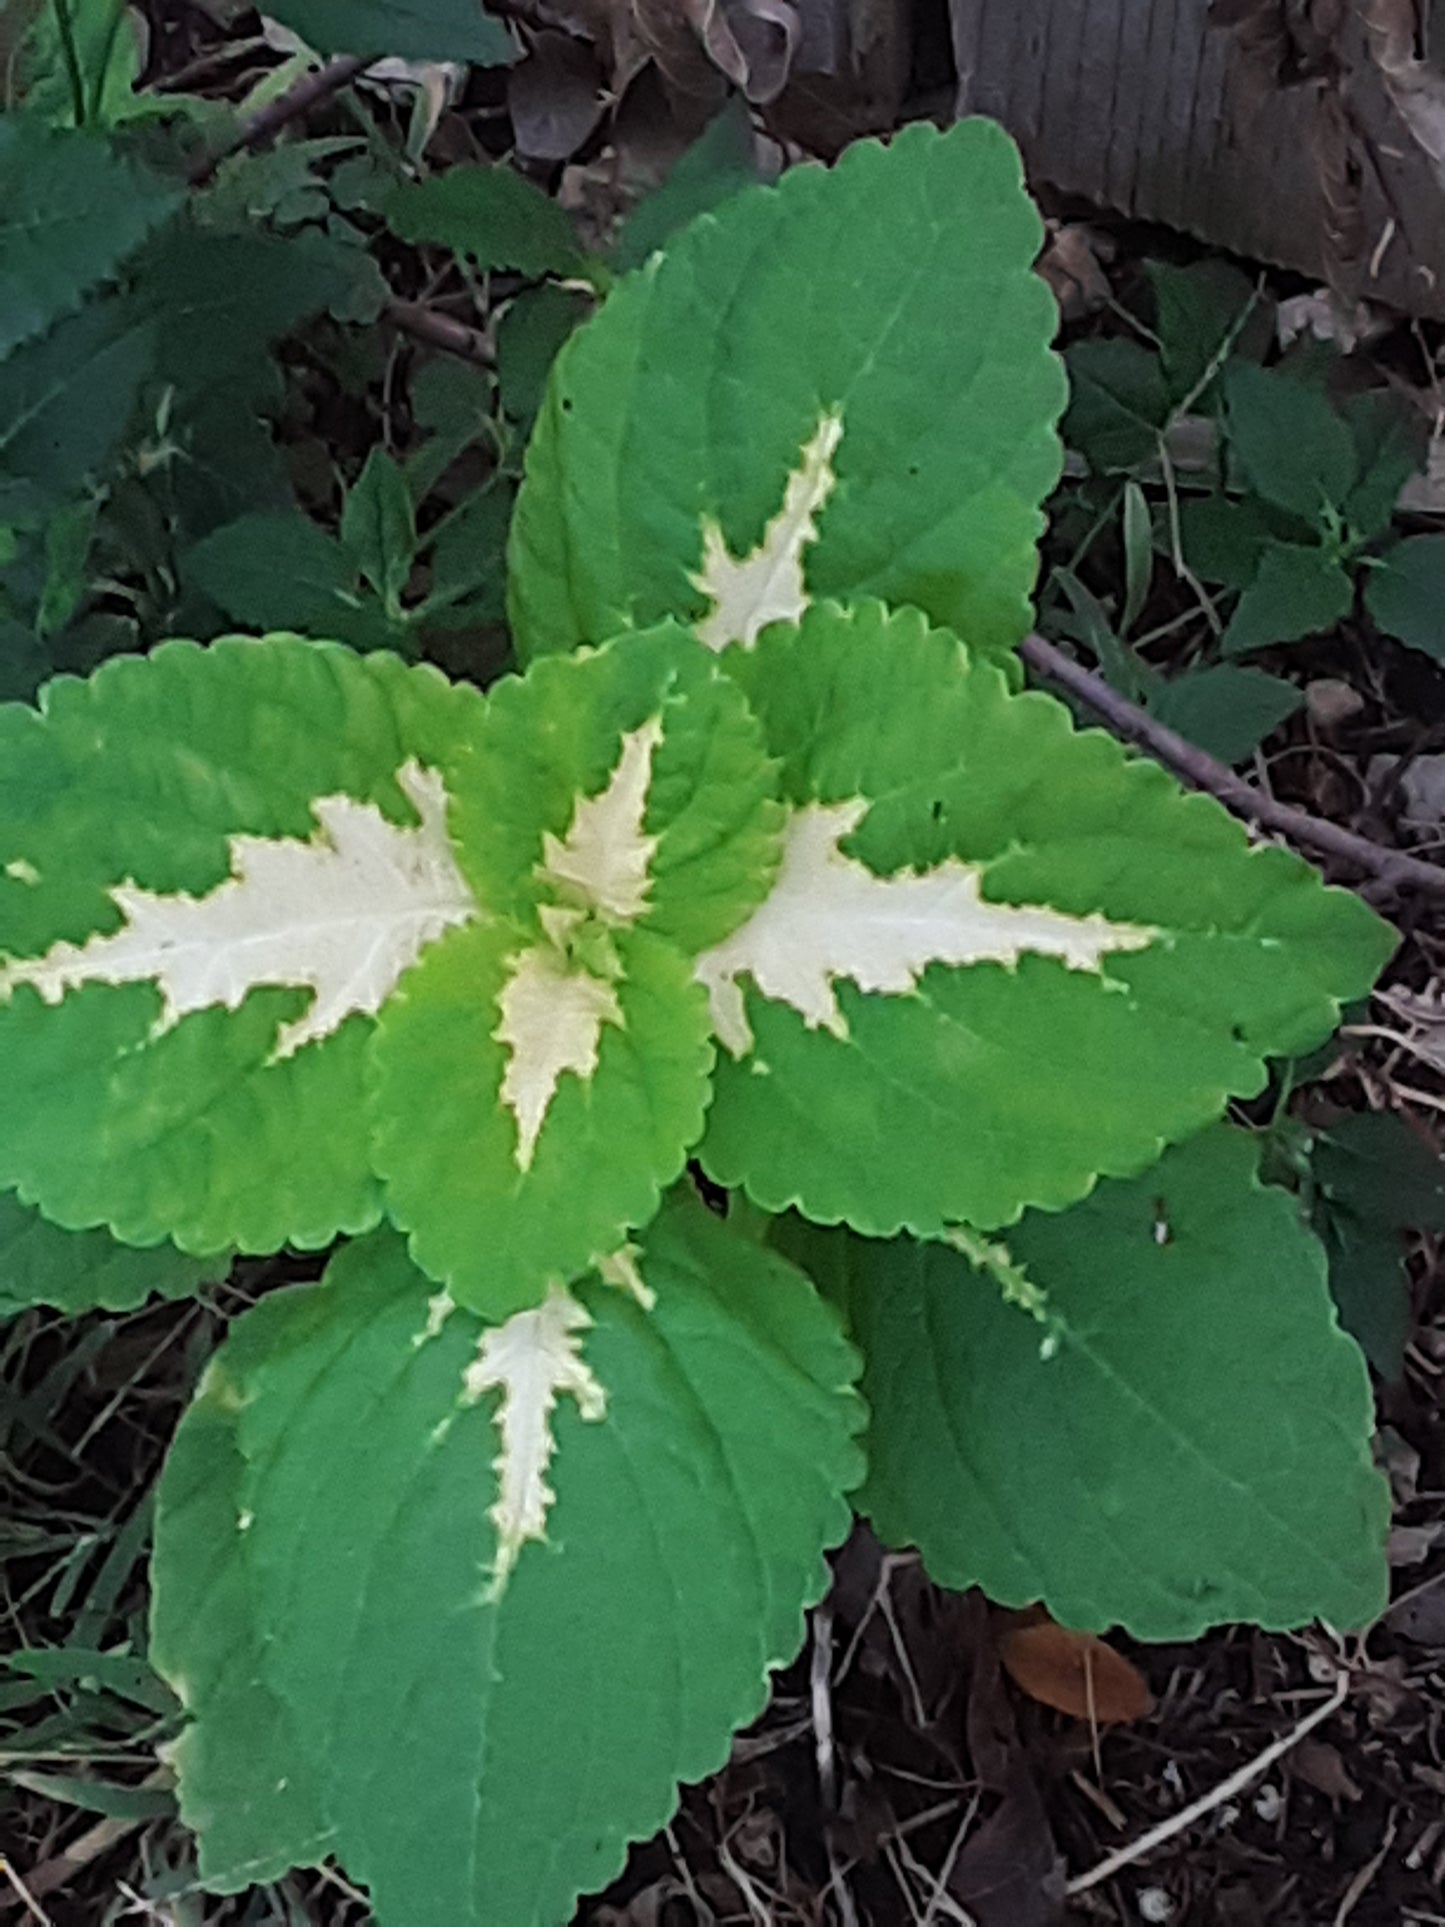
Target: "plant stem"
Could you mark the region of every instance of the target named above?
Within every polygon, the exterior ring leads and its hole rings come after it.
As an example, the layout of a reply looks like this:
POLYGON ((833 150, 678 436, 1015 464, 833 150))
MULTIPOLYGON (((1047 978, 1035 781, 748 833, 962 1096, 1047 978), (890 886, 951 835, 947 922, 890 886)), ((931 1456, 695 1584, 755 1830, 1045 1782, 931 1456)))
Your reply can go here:
POLYGON ((1237 815, 1321 855, 1333 857, 1395 891, 1445 896, 1445 868, 1381 846, 1337 824, 1313 817, 1270 796, 1136 706, 1036 633, 1019 645, 1022 658, 1037 674, 1065 689, 1101 717, 1117 735, 1143 749, 1192 786, 1211 795, 1237 815))
POLYGON ((70 0, 53 0, 56 14, 61 46, 71 91, 76 127, 86 125, 86 108, 84 84, 70 7, 70 0))
POLYGON ((195 187, 208 185, 221 163, 233 154, 261 146, 294 119, 340 90, 371 64, 375 56, 342 55, 304 76, 243 122, 232 138, 216 151, 203 157, 190 169, 190 184, 195 187))

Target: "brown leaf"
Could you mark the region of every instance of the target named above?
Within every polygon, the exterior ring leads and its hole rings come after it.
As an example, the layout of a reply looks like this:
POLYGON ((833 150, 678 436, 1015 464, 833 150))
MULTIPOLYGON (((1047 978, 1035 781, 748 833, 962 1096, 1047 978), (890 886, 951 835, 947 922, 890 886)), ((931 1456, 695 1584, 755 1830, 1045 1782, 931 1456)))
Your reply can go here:
POLYGON ((1037 1623, 1011 1626, 1000 1634, 999 1651, 1004 1668, 1019 1687, 1037 1701, 1073 1717, 1101 1724, 1129 1723, 1144 1718, 1153 1710, 1154 1700, 1140 1670, 1095 1635, 1068 1630, 1047 1619, 1037 1623))
POLYGON ((1362 1798, 1362 1790, 1352 1778, 1338 1749, 1330 1743, 1307 1737, 1295 1747, 1290 1757, 1290 1774, 1332 1799, 1356 1802, 1362 1798))
POLYGON ((1416 56, 1416 17, 1414 0, 1368 0, 1365 16, 1371 52, 1392 102, 1416 143, 1428 157, 1438 180, 1445 186, 1445 78, 1416 56))
POLYGON ((526 57, 508 72, 508 104, 519 152, 530 158, 543 161, 569 160, 585 142, 601 120, 606 105, 602 73, 593 49, 584 41, 565 33, 545 32, 537 34, 526 57))

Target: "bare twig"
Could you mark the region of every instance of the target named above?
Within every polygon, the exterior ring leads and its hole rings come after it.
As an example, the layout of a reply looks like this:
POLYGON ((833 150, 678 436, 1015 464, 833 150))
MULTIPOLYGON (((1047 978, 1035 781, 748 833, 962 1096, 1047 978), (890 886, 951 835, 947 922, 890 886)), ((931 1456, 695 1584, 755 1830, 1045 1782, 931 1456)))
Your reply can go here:
POLYGON ((383 316, 403 332, 422 342, 486 367, 492 366, 495 357, 481 332, 421 302, 392 298, 383 305, 383 316))
POLYGON ((262 108, 244 120, 231 138, 220 149, 199 159, 191 168, 189 179, 192 186, 207 186, 222 162, 237 152, 256 150, 276 135, 283 127, 339 91, 371 64, 372 56, 343 55, 307 73, 262 108))
POLYGON ((1445 896, 1445 868, 1385 847, 1344 828, 1276 800, 1111 689, 1107 684, 1038 635, 1030 635, 1019 650, 1031 668, 1087 705, 1119 736, 1145 750, 1189 784, 1215 797, 1235 814, 1316 853, 1335 858, 1396 891, 1445 896))
POLYGON ((1351 1685, 1348 1673, 1342 1670, 1328 1699, 1304 1716, 1292 1729, 1193 1803, 1150 1829, 1132 1843, 1113 1852, 1088 1871, 1069 1882, 1066 1891, 1071 1898, 1101 1884, 1225 1804, 1300 1742, 1306 1735, 1340 1710, 1351 1685))

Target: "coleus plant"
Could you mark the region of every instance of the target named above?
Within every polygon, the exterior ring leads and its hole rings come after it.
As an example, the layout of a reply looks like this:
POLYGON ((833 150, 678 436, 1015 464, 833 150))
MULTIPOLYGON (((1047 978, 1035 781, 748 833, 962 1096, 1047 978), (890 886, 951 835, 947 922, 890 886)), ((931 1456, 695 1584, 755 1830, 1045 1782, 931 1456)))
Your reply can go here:
POLYGON ((1048 1606, 1067 1623, 1180 1639, 1219 1619, 1362 1624, 1382 1602, 1385 1489, 1371 1466, 1368 1378, 1331 1312, 1321 1251, 1223 1109, 1265 1085, 1267 1057, 1315 1045, 1386 960, 1393 935, 1368 909, 1038 693, 1023 692, 1016 664, 1063 397, 1033 213, 1003 134, 979 121, 903 135, 739 196, 620 284, 555 365, 512 532, 510 609, 523 670, 481 693, 424 666, 285 635, 165 644, 0 711, 0 1151, 7 1302, 134 1303, 148 1283, 184 1292, 233 1252, 337 1248, 317 1282, 273 1292, 233 1324, 173 1442, 158 1501, 151 1656, 187 1714, 168 1754, 208 1885, 229 1890, 335 1854, 391 1924, 558 1922, 724 1753, 798 1643, 853 1504, 945 1581, 1048 1606))

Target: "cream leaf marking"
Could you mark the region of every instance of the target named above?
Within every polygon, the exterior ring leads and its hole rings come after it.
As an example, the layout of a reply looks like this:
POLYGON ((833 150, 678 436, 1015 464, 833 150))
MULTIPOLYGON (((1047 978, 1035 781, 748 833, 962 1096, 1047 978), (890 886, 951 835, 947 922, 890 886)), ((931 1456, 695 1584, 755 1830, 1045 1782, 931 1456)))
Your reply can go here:
POLYGON ((1098 914, 1075 916, 1044 906, 1010 906, 983 900, 980 868, 952 857, 929 872, 879 877, 837 847, 868 813, 866 799, 809 805, 796 810, 786 828, 781 869, 772 892, 745 925, 697 960, 695 974, 708 991, 714 1030, 735 1058, 746 1054, 753 1042, 738 978, 748 975, 763 995, 792 1006, 808 1025, 845 1039, 848 1030, 834 988, 837 979, 849 979, 865 992, 900 995, 913 991, 924 968, 935 962, 960 966, 992 961, 1012 966, 1026 952, 1058 957, 1072 970, 1097 970, 1110 952, 1143 950, 1159 935, 1154 929, 1111 921, 1098 914))
POLYGON ((590 946, 593 958, 611 946, 605 932, 627 928, 645 914, 651 885, 650 866, 659 840, 643 830, 654 753, 663 736, 659 716, 622 735, 620 756, 604 788, 594 796, 578 798, 566 837, 544 834, 542 860, 534 872, 537 881, 561 900, 538 909, 545 940, 513 954, 498 1002, 501 1019, 493 1035, 509 1054, 499 1093, 516 1120, 516 1164, 523 1173, 530 1169, 540 1134, 563 1073, 589 1081, 597 1070, 602 1024, 624 1025, 624 1017, 613 983, 578 961, 581 934, 589 923, 602 932, 604 944, 590 946))
POLYGON ((546 1478, 556 1448, 552 1419, 561 1395, 572 1397, 583 1420, 596 1423, 606 1416, 606 1393, 581 1356, 581 1336, 594 1322, 583 1306, 556 1284, 541 1307, 519 1313, 483 1334, 476 1358, 464 1374, 462 1403, 472 1404, 494 1389, 501 1393, 494 1415, 501 1448, 493 1464, 498 1480, 497 1497, 489 1512, 498 1537, 488 1598, 500 1599, 526 1541, 545 1542, 547 1514, 556 1497, 546 1478))
POLYGON ((814 433, 801 449, 799 463, 787 480, 782 507, 767 525, 760 543, 745 557, 732 556, 716 517, 705 517, 702 524, 703 554, 702 567, 688 579, 711 600, 712 609, 695 627, 704 645, 719 652, 735 641, 750 648, 764 628, 776 621, 796 621, 810 605, 804 579, 804 552, 818 538, 817 517, 837 485, 833 461, 844 431, 841 411, 824 409, 814 433))
POLYGON ((656 1292, 644 1281, 639 1262, 643 1255, 642 1249, 629 1241, 607 1256, 594 1258, 593 1265, 602 1282, 629 1295, 645 1312, 654 1309, 656 1302, 656 1292))
POLYGON ((523 1172, 530 1168, 540 1133, 564 1071, 589 1081, 597 1069, 602 1024, 623 1025, 623 1014, 612 985, 568 963, 561 953, 546 944, 522 951, 513 961, 511 972, 499 996, 501 1019, 494 1036, 510 1053, 500 1090, 501 1100, 512 1111, 517 1127, 516 1162, 523 1172))
POLYGON ((579 904, 611 923, 628 926, 644 913, 650 886, 649 867, 659 840, 643 832, 654 752, 663 737, 660 716, 623 735, 621 754, 605 788, 595 796, 578 799, 566 838, 560 840, 550 833, 543 835, 543 860, 536 873, 540 882, 554 886, 569 904, 579 904))
POLYGON ((419 812, 418 826, 397 826, 374 805, 343 795, 322 797, 311 804, 318 828, 309 840, 236 834, 229 838, 232 875, 203 897, 156 894, 126 882, 109 892, 126 921, 120 930, 79 943, 58 942, 41 958, 0 963, 0 1001, 27 984, 52 1005, 83 984, 154 982, 163 1004, 153 1037, 171 1030, 186 1016, 215 1005, 237 1010, 250 991, 262 986, 310 988, 314 998, 302 1016, 278 1028, 275 1059, 287 1059, 304 1045, 328 1037, 352 1014, 374 1015, 429 942, 477 915, 477 904, 455 863, 446 829, 446 794, 440 775, 410 760, 397 774, 397 783, 419 812))

